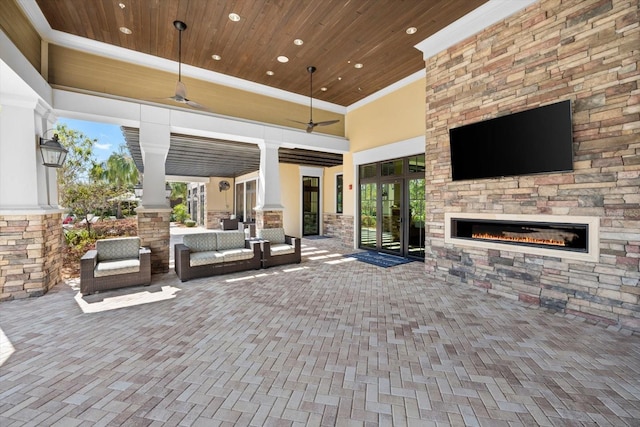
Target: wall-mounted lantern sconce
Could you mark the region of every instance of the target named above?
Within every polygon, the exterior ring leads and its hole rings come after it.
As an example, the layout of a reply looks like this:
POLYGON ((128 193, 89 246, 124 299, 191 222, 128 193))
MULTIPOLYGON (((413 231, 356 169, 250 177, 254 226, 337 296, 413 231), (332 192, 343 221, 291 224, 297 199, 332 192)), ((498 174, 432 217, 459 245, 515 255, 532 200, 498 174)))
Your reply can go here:
POLYGON ((165 189, 166 198, 170 198, 172 190, 170 184, 166 182, 165 189))
POLYGON ((45 139, 41 137, 39 138, 40 148, 44 166, 58 168, 62 167, 66 159, 68 151, 59 142, 58 134, 54 134, 53 139, 45 139))
POLYGON ((134 193, 137 198, 141 198, 143 194, 143 186, 139 181, 134 187, 134 193))

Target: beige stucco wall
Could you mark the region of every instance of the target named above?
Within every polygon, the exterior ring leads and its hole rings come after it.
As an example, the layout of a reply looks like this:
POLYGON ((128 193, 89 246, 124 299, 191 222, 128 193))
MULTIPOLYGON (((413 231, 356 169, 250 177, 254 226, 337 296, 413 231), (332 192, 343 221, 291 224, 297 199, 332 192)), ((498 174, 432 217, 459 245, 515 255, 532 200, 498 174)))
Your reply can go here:
POLYGON ((206 210, 225 211, 233 211, 234 205, 234 201, 235 181, 231 178, 211 177, 210 182, 206 185, 207 203, 206 210), (230 188, 225 191, 220 191, 219 184, 223 180, 230 183, 230 188))
POLYGON ((346 136, 349 140, 351 152, 357 152, 425 134, 425 79, 422 78, 414 82, 361 107, 347 113, 346 136))
MULTIPOLYGON (((324 191, 322 195, 323 199, 323 209, 325 213, 336 213, 336 175, 343 173, 343 166, 334 166, 336 167, 326 168, 324 172, 323 183, 322 187, 324 191)), ((344 192, 346 196, 346 191, 344 191, 344 192)), ((344 202, 344 195, 343 200, 344 202)))
POLYGON ((301 187, 300 170, 298 165, 281 163, 280 166, 280 179, 282 192, 281 195, 281 202, 284 208, 283 217, 283 223, 286 234, 301 237, 301 187))
MULTIPOLYGON (((345 190, 344 203, 344 215, 354 215, 355 200, 357 196, 357 181, 354 173, 353 158, 352 153, 358 152, 396 142, 402 141, 425 134, 425 77, 414 82, 361 107, 348 112, 346 118, 346 135, 350 142, 350 153, 345 154, 343 158, 343 169, 345 190), (352 189, 348 190, 351 183, 352 189)), ((396 157, 393 152, 389 152, 389 159, 396 157)), ((325 203, 325 207, 332 206, 325 203)))

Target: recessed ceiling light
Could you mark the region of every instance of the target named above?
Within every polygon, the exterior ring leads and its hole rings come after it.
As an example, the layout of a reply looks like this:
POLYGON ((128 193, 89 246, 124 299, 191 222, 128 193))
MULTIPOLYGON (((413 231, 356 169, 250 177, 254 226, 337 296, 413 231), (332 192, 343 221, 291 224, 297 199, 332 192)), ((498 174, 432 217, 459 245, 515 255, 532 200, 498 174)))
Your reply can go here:
POLYGON ((294 42, 295 45, 299 45, 297 46, 303 45, 304 41, 303 43, 303 40, 299 39, 295 39, 294 42))
POLYGON ((212 60, 213 59, 217 61, 221 60, 221 56, 216 54, 213 54, 212 56, 212 60))
POLYGON ((230 13, 228 16, 231 21, 236 22, 240 21, 241 17, 236 13, 230 13))
POLYGON ((289 58, 285 56, 279 56, 278 55, 277 60, 282 63, 287 63, 289 60, 289 58))
POLYGON ((275 73, 273 71, 269 70, 265 72, 267 73, 266 74, 270 76, 273 76, 275 73))
POLYGON ((410 27, 406 29, 406 33, 410 35, 413 34, 415 34, 417 32, 417 28, 415 27, 410 27))
POLYGON ((340 82, 342 79, 342 77, 340 76, 337 78, 340 82))
POLYGON ((118 6, 122 9, 123 9, 127 6, 123 3, 121 2, 117 4, 119 5, 118 6))
POLYGON ((358 69, 363 68, 363 64, 361 63, 357 63, 353 66, 358 69))
POLYGON ((132 30, 126 27, 120 27, 119 30, 121 32, 128 35, 131 34, 132 34, 132 30))
POLYGON ((327 87, 321 87, 321 91, 326 92, 328 90, 327 87))

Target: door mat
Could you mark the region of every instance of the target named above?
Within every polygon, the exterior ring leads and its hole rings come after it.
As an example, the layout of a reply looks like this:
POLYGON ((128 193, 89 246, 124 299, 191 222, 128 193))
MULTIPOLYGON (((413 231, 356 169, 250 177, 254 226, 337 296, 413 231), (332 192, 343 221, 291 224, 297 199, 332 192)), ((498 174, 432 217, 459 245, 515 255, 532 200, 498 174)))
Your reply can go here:
POLYGON ((344 257, 351 257, 363 262, 385 268, 391 267, 408 263, 413 261, 413 260, 406 258, 370 251, 356 253, 344 255, 344 257))
POLYGON ((303 236, 303 238, 311 240, 327 239, 332 237, 331 236, 315 235, 311 235, 309 236, 303 236))

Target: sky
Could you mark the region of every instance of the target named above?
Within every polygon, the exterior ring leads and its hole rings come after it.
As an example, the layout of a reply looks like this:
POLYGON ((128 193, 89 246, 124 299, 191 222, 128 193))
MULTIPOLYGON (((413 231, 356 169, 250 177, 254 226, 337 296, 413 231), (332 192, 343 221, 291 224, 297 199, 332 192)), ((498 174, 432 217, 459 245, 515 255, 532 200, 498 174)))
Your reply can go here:
POLYGON ((92 122, 65 118, 58 118, 58 123, 66 124, 68 128, 81 132, 89 138, 97 141, 94 145, 94 156, 99 163, 106 161, 111 154, 118 151, 119 146, 125 144, 125 140, 119 125, 115 125, 103 123, 92 122))

